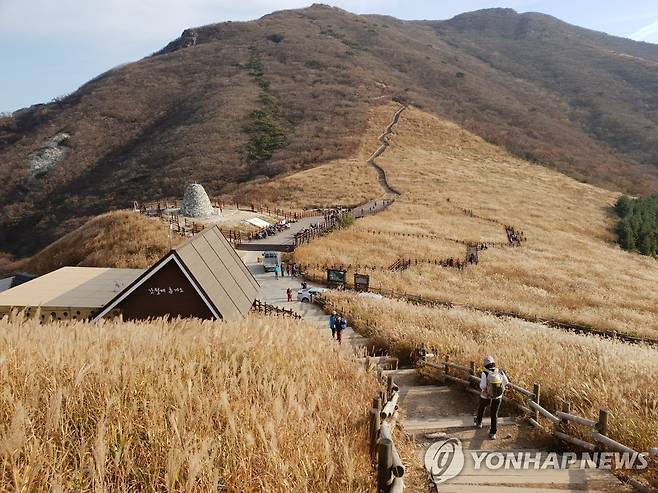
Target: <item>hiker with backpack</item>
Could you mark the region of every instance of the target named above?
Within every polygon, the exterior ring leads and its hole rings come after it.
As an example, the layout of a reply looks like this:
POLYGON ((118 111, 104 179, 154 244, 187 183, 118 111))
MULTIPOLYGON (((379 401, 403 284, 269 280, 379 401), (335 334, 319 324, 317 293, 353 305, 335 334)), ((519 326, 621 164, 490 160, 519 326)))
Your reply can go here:
POLYGON ((481 391, 478 411, 475 420, 474 419, 476 428, 482 428, 482 423, 484 412, 487 406, 490 406, 491 424, 489 432, 490 439, 496 439, 498 412, 501 404, 505 386, 509 383, 509 379, 503 370, 497 368, 494 360, 492 356, 486 356, 484 359, 484 370, 481 375, 480 386, 481 391))
POLYGON ((336 320, 336 338, 338 342, 339 345, 343 344, 342 343, 342 333, 347 327, 347 321, 344 317, 338 316, 336 320))

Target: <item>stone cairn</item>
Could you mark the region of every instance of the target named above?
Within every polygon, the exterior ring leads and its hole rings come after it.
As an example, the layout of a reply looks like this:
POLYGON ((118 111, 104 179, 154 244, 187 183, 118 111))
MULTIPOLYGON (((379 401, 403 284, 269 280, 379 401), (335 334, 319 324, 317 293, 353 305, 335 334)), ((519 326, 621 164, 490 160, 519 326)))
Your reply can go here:
POLYGON ((207 194, 202 185, 195 183, 188 185, 185 191, 181 208, 179 212, 180 215, 193 218, 204 218, 213 214, 214 210, 207 194))

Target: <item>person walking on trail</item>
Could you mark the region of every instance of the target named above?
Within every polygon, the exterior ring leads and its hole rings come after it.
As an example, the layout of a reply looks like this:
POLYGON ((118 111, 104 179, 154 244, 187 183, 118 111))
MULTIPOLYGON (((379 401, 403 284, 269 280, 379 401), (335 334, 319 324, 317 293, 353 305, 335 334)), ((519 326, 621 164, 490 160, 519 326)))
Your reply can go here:
POLYGON ((343 317, 339 316, 337 317, 336 326, 336 338, 338 342, 339 345, 343 344, 342 343, 342 333, 347 327, 347 320, 343 317))
POLYGON ((337 318, 337 313, 334 309, 331 314, 329 318, 329 327, 332 333, 332 339, 336 339, 336 328, 337 318))
POLYGON ((278 280, 280 273, 281 275, 281 269, 280 265, 277 265, 274 270, 276 280, 277 278, 278 280))
POLYGON ((292 302, 293 300, 293 292, 291 288, 287 288, 286 294, 287 292, 287 298, 288 302, 292 302))
POLYGON ((481 391, 478 410, 475 420, 475 424, 476 428, 482 428, 482 423, 484 412, 487 406, 490 406, 491 424, 489 432, 490 439, 496 439, 498 413, 506 385, 509 384, 509 380, 504 371, 496 367, 496 363, 491 355, 484 358, 484 370, 481 375, 480 384, 481 391))

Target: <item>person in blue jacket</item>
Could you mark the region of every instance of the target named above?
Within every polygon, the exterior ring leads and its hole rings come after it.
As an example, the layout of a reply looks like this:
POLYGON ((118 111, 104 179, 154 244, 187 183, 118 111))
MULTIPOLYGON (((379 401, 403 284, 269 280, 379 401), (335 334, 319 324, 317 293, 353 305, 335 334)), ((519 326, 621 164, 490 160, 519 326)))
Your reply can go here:
POLYGON ((342 334, 343 330, 347 329, 348 323, 347 325, 347 321, 345 317, 338 316, 336 320, 336 338, 340 346, 341 343, 342 345, 342 334))
POLYGON ((335 340, 336 334, 336 330, 337 314, 335 310, 333 310, 329 318, 329 327, 332 333, 332 338, 334 338, 335 340))

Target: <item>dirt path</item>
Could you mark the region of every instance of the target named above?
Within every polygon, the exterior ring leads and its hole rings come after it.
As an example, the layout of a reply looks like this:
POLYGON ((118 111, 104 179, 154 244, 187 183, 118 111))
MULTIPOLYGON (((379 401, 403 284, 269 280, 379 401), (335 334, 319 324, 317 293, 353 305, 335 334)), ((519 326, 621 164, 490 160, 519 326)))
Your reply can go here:
POLYGON ((294 238, 296 234, 304 229, 308 228, 313 224, 318 224, 324 222, 324 218, 320 215, 315 217, 310 217, 299 219, 296 223, 291 223, 290 228, 271 236, 269 236, 263 239, 249 241, 250 244, 261 244, 268 245, 272 244, 281 245, 287 245, 294 244, 294 238))
MULTIPOLYGON (((326 331, 328 337, 332 337, 328 325, 328 318, 321 307, 314 303, 303 303, 296 299, 297 290, 301 288, 302 277, 281 276, 277 279, 273 272, 265 272, 262 263, 258 262, 258 257, 263 253, 259 251, 238 251, 244 263, 260 285, 258 300, 283 308, 291 309, 303 317, 303 319, 326 331), (287 288, 293 289, 293 302, 287 302, 287 288)), ((344 343, 356 346, 360 345, 366 340, 349 328, 343 334, 344 343)), ((268 243, 277 243, 287 236, 287 230, 269 238, 268 243)), ((308 287, 321 287, 317 284, 309 282, 308 287)))
POLYGON ((387 126, 385 130, 379 137, 380 146, 367 161, 370 165, 374 167, 378 174, 378 181, 383 190, 388 197, 393 197, 401 195, 400 192, 391 187, 387 180, 385 171, 375 160, 385 152, 389 145, 389 141, 388 140, 399 120, 402 113, 407 107, 401 105, 400 109, 395 114, 391 123, 387 126))

